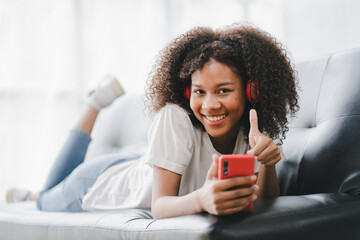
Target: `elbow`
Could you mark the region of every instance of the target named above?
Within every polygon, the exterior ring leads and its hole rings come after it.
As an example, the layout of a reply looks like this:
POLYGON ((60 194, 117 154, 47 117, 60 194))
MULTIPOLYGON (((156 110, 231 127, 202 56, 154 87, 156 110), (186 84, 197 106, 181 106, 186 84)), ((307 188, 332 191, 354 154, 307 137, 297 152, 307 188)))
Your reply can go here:
POLYGON ((168 216, 161 211, 155 210, 152 208, 151 210, 153 218, 154 219, 158 219, 156 220, 161 219, 168 218, 168 216))
POLYGON ((162 214, 158 214, 156 211, 155 213, 152 209, 152 213, 153 219, 157 219, 155 220, 166 218, 160 215, 162 214))
POLYGON ((151 206, 151 212, 154 219, 162 219, 167 217, 165 215, 164 217, 164 212, 156 203, 155 201, 155 203, 153 202, 151 206))
POLYGON ((162 218, 160 214, 158 213, 159 212, 154 209, 156 208, 151 207, 151 211, 153 219, 161 219, 162 218))
POLYGON ((265 193, 261 193, 257 196, 260 198, 269 199, 274 199, 280 196, 280 192, 277 188, 276 190, 264 192, 265 193))
POLYGON ((265 198, 270 199, 274 199, 278 197, 279 197, 279 193, 272 193, 266 196, 265 197, 265 198))
POLYGON ((268 199, 272 199, 276 198, 280 196, 280 190, 278 185, 274 186, 272 186, 267 188, 258 190, 257 194, 258 198, 268 199))

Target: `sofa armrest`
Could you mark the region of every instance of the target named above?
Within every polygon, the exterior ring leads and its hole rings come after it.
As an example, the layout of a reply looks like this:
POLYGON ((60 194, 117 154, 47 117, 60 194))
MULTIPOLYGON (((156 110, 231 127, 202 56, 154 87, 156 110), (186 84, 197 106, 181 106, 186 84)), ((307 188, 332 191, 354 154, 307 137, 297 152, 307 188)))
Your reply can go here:
POLYGON ((262 239, 269 239, 286 240, 290 239, 294 240, 299 239, 325 239, 329 240, 334 239, 359 239, 360 235, 360 196, 347 194, 327 193, 316 194, 297 196, 283 196, 273 200, 260 199, 254 202, 254 210, 250 213, 241 213, 229 216, 218 217, 218 221, 214 224, 210 234, 212 239, 249 239, 253 240, 262 239))

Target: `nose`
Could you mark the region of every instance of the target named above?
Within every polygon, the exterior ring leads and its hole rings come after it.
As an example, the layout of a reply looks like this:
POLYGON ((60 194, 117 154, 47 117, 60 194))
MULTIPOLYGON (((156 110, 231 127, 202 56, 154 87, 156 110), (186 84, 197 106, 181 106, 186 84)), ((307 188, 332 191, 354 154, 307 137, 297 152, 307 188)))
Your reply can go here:
POLYGON ((206 96, 203 102, 202 107, 203 109, 208 110, 217 109, 221 107, 221 103, 218 101, 217 97, 210 94, 206 96))

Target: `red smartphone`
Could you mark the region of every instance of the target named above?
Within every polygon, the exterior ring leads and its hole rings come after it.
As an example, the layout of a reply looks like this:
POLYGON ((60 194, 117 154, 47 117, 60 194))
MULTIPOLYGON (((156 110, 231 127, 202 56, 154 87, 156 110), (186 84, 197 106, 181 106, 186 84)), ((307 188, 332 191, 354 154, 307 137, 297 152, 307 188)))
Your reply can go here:
MULTIPOLYGON (((219 160, 218 169, 218 178, 221 179, 225 179, 238 176, 243 176, 254 175, 254 168, 255 160, 254 156, 245 154, 240 155, 232 154, 227 154, 220 156, 219 160)), ((252 211, 253 206, 253 202, 251 202, 247 207, 242 210, 243 211, 247 212, 252 211)), ((243 185, 246 187, 252 186, 255 183, 250 183, 252 184, 243 185)))

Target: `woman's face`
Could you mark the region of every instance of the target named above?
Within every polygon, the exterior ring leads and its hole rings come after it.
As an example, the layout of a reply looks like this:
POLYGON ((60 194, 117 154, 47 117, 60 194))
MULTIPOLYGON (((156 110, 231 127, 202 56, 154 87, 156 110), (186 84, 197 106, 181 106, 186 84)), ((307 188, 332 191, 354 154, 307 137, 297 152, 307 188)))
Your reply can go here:
POLYGON ((192 83, 192 88, 190 102, 190 106, 196 117, 203 125, 211 138, 224 141, 232 140, 237 133, 239 128, 241 118, 245 108, 246 100, 241 77, 235 73, 231 68, 226 65, 215 60, 212 59, 205 64, 203 68, 194 72, 191 77, 192 83))

